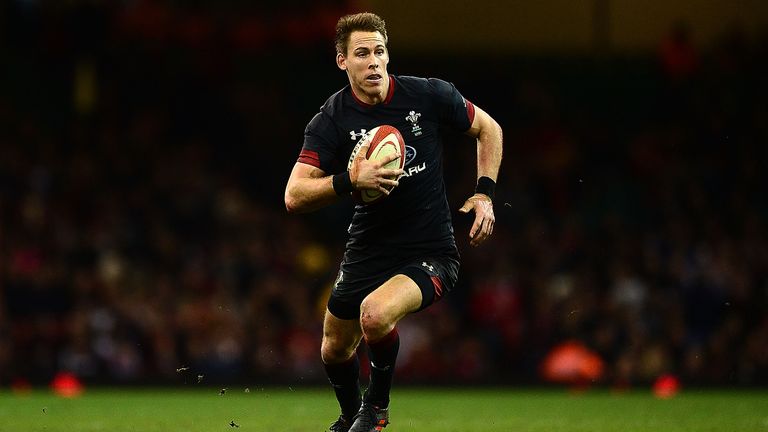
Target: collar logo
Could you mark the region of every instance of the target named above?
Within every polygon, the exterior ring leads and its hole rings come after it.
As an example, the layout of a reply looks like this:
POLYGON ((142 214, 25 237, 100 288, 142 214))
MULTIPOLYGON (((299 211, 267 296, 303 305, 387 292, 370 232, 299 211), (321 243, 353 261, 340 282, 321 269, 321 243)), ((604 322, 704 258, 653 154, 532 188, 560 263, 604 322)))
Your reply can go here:
POLYGON ((418 124, 419 117, 421 117, 421 113, 415 112, 415 110, 410 110, 409 115, 404 118, 412 124, 412 133, 416 136, 420 136, 422 133, 421 127, 418 124))

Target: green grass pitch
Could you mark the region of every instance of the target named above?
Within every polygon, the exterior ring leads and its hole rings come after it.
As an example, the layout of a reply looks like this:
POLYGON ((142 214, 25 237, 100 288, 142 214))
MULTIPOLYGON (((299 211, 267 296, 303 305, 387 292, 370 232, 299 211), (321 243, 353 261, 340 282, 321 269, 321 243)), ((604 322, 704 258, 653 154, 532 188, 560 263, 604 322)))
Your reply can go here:
MULTIPOLYGON (((391 424, 385 431, 405 431, 478 432, 566 431, 570 432, 633 431, 723 431, 768 432, 768 391, 742 391, 688 390, 668 400, 655 399, 647 390, 618 394, 597 390, 576 394, 563 390, 479 389, 401 389, 394 390, 391 406, 391 424)), ((88 432, 92 431, 223 432, 269 431, 322 432, 338 414, 332 389, 254 388, 229 388, 222 396, 218 388, 195 387, 174 389, 89 389, 80 397, 72 399, 59 398, 39 388, 23 396, 0 390, 0 431, 88 432)))

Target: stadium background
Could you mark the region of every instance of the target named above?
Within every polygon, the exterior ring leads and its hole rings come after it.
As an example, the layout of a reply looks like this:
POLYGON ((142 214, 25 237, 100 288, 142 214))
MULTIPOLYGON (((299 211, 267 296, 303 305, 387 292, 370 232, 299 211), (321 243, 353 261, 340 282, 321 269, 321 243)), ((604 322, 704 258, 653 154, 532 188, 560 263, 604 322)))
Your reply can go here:
MULTIPOLYGON (((343 248, 350 209, 348 201, 307 216, 287 216, 282 203, 283 186, 301 146, 303 128, 325 98, 347 82, 333 64, 332 33, 335 20, 343 13, 370 9, 383 15, 390 26, 391 73, 436 76, 453 82, 468 98, 491 113, 505 129, 505 156, 500 177, 495 237, 483 248, 469 249, 465 237, 470 221, 455 214, 456 233, 464 259, 461 280, 449 299, 402 323, 399 383, 524 384, 547 382, 541 367, 555 347, 582 347, 591 368, 578 361, 571 381, 623 388, 648 384, 665 374, 675 374, 685 385, 762 386, 768 385, 768 204, 765 171, 768 135, 768 6, 762 1, 646 1, 615 0, 470 3, 375 1, 346 2, 22 1, 0 5, 0 386, 46 385, 59 371, 70 371, 89 384, 180 384, 200 373, 209 382, 314 384, 326 381, 319 363, 320 314, 343 248)), ((446 165, 450 204, 457 209, 474 184, 473 148, 467 140, 449 136, 446 165)))

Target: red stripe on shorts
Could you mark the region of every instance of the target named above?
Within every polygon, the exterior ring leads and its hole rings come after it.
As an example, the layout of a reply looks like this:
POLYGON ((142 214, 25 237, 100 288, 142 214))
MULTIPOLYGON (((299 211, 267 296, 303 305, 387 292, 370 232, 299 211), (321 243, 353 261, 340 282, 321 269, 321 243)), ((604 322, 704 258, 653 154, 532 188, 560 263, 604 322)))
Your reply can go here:
POLYGON ((440 278, 436 276, 431 276, 431 280, 433 284, 434 288, 435 295, 435 299, 434 301, 436 302, 442 298, 443 293, 443 289, 442 282, 440 278))

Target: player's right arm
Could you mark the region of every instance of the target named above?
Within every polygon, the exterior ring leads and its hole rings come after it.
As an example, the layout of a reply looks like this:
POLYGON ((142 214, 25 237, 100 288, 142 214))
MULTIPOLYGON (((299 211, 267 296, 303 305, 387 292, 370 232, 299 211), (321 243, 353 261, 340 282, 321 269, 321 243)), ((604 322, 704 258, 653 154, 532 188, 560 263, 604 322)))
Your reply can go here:
MULTIPOLYGON (((322 169, 298 161, 294 166, 287 184, 284 197, 286 209, 290 213, 306 213, 322 208, 334 202, 339 195, 351 192, 351 190, 337 191, 334 187, 334 176, 326 175, 322 169)), ((377 190, 384 194, 388 195, 391 189, 399 184, 397 180, 390 179, 403 174, 403 169, 389 169, 382 167, 400 156, 393 154, 378 161, 370 161, 365 158, 367 151, 368 144, 365 144, 358 153, 347 175, 352 189, 362 190, 364 189, 377 190)))
POLYGON ((332 176, 327 176, 322 169, 300 162, 296 162, 294 166, 288 181, 285 192, 285 204, 286 208, 289 213, 302 213, 316 210, 334 202, 338 197, 333 187, 332 176))

